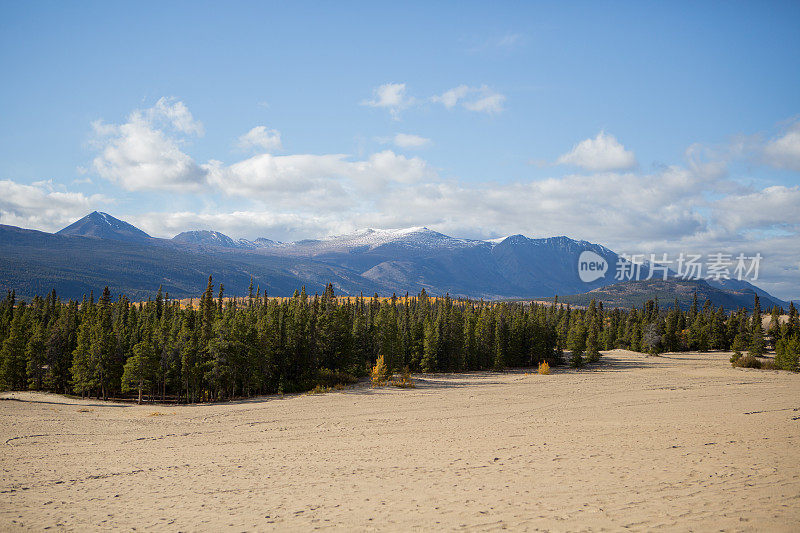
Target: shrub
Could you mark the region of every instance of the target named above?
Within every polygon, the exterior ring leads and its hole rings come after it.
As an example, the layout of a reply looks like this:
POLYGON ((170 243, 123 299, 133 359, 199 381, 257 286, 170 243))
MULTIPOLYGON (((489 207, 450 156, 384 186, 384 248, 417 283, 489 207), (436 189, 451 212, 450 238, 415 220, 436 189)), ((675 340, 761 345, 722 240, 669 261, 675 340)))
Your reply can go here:
POLYGON ((761 362, 762 364, 761 368, 764 370, 777 370, 780 368, 775 364, 775 360, 769 359, 761 362))
POLYGON ((742 353, 738 350, 736 350, 731 356, 730 361, 732 364, 732 366, 736 366, 735 363, 742 357, 742 353))
POLYGON ((397 387, 404 388, 415 388, 414 382, 411 376, 410 370, 408 366, 406 366, 401 374, 400 378, 392 381, 392 385, 397 387))
POLYGON ((391 378, 392 374, 385 362, 383 355, 379 355, 371 372, 372 387, 381 386, 388 382, 391 378))
POLYGON ((309 390, 309 394, 320 394, 329 392, 332 390, 331 387, 319 384, 317 384, 310 392, 309 390))
POLYGON ((549 375, 550 373, 550 367, 547 361, 542 361, 544 362, 539 363, 538 370, 538 374, 545 375, 549 375))
POLYGON ((584 365, 584 361, 582 355, 579 353, 573 353, 570 359, 570 366, 574 368, 580 368, 584 365))
POLYGON ((758 369, 762 368, 762 362, 753 355, 747 354, 749 355, 741 357, 732 363, 732 366, 736 367, 745 368, 754 368, 758 369))

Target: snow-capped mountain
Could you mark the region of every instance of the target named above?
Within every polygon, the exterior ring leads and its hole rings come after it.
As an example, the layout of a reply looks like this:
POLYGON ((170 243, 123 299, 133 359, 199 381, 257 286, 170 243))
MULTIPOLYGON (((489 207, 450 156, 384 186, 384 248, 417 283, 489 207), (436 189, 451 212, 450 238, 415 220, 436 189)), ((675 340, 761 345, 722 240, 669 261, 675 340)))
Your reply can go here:
POLYGON ((253 249, 258 246, 254 243, 245 239, 235 240, 224 234, 216 231, 202 230, 194 230, 180 233, 171 239, 175 242, 181 243, 224 248, 247 249, 253 249))
POLYGON ((152 239, 148 234, 136 227, 128 223, 118 219, 106 213, 95 211, 64 228, 57 233, 61 235, 72 235, 132 242, 146 242, 152 239))
MULTIPOLYGON (((329 281, 342 294, 392 294, 417 293, 424 288, 430 293, 477 298, 531 298, 572 295, 615 284, 616 253, 600 245, 563 236, 533 239, 520 234, 492 240, 459 239, 422 227, 399 229, 367 229, 321 239, 282 243, 265 238, 237 240, 217 231, 188 231, 169 239, 155 239, 129 224, 107 214, 94 212, 55 234, 0 225, 0 263, 5 277, 0 279, 0 288, 18 289, 20 294, 44 294, 54 288, 65 297, 79 297, 90 290, 101 291, 105 284, 132 297, 148 298, 160 285, 173 296, 195 296, 203 291, 209 274, 225 285, 228 294, 244 294, 251 280, 273 295, 288 295, 304 284, 310 293, 321 292, 329 281), (578 273, 578 258, 589 250, 607 262, 609 269, 600 277, 584 283, 578 273)), ((768 294, 744 281, 720 289, 739 294, 742 302, 757 290, 763 299, 768 294)))
POLYGON ((372 251, 388 245, 393 245, 411 250, 416 249, 438 250, 467 248, 477 246, 484 246, 488 243, 483 241, 454 238, 424 227, 411 227, 398 229, 374 229, 370 228, 346 234, 331 236, 323 239, 305 240, 281 244, 281 247, 285 252, 314 255, 334 252, 353 251, 372 251))
POLYGON ((178 243, 197 245, 204 247, 212 247, 233 249, 250 250, 261 248, 273 247, 279 244, 269 239, 263 238, 259 238, 253 241, 242 238, 236 240, 220 232, 207 230, 195 230, 183 232, 173 237, 172 241, 178 243))

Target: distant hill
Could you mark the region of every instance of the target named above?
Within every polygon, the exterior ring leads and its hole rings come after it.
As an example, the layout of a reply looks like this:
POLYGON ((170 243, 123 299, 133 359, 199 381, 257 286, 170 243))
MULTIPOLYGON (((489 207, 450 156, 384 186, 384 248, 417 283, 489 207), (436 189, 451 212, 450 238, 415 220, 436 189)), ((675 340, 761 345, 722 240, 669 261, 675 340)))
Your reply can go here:
MULTIPOLYGON (((132 225, 104 213, 94 212, 55 234, 0 225, 0 289, 14 289, 25 298, 55 289, 64 297, 79 298, 90 290, 99 291, 106 285, 133 298, 147 298, 161 285, 175 297, 196 297, 204 290, 209 273, 225 285, 227 295, 245 295, 250 281, 276 296, 288 296, 304 284, 311 295, 330 282, 339 294, 416 294, 424 288, 431 295, 493 299, 525 298, 530 299, 570 294, 577 303, 587 290, 601 289, 615 283, 613 273, 619 258, 616 253, 600 245, 563 236, 533 239, 520 234, 488 241, 456 238, 422 227, 389 230, 368 229, 322 239, 283 243, 264 238, 237 240, 217 231, 201 230, 184 232, 171 239, 152 238, 132 225), (578 260, 585 254, 609 268, 586 282, 579 277, 578 260)), ((714 302, 733 308, 751 297, 754 290, 771 299, 768 294, 743 281, 721 286, 701 286, 714 302)), ((660 298, 665 301, 685 296, 683 288, 658 289, 651 284, 648 289, 609 289, 603 297, 620 303, 640 302, 661 290, 660 298)))
MULTIPOLYGON (((580 294, 559 296, 560 302, 583 306, 588 305, 593 299, 607 307, 617 307, 626 308, 641 307, 646 301, 658 298, 662 307, 673 306, 676 299, 680 308, 687 309, 691 306, 695 291, 697 293, 699 305, 703 305, 706 300, 710 300, 715 307, 722 306, 728 311, 743 308, 752 310, 756 293, 751 285, 738 285, 736 289, 725 289, 713 286, 704 280, 691 280, 670 279, 666 280, 644 280, 620 282, 580 294)), ((788 308, 788 303, 772 296, 759 288, 760 305, 763 312, 775 306, 788 308)))
POLYGON ((205 248, 222 248, 248 250, 259 248, 276 246, 278 243, 269 239, 263 238, 259 238, 254 241, 250 241, 246 239, 241 239, 235 240, 224 234, 216 231, 204 230, 195 230, 183 232, 173 237, 172 241, 176 243, 196 245, 205 248))
MULTIPOLYGON (((220 281, 224 282, 228 294, 245 294, 251 277, 272 295, 288 295, 307 281, 290 273, 280 261, 261 260, 249 263, 214 254, 196 252, 160 239, 153 239, 145 243, 48 233, 0 225, 0 287, 3 291, 13 289, 22 297, 29 298, 36 294, 43 295, 54 289, 63 298, 79 298, 93 290, 97 296, 106 284, 117 294, 125 293, 132 299, 143 300, 153 296, 160 285, 174 297, 197 297, 205 288, 208 276, 213 273, 218 287, 220 281)), ((321 291, 325 286, 308 284, 310 292, 321 291)))
POLYGON ((200 230, 182 232, 174 237, 173 241, 179 243, 194 244, 213 247, 231 248, 240 249, 251 249, 257 246, 253 243, 244 239, 236 241, 226 235, 216 231, 200 230))
POLYGON ((130 224, 105 213, 95 211, 57 232, 60 235, 80 236, 131 242, 146 242, 152 239, 148 234, 136 227, 130 224))

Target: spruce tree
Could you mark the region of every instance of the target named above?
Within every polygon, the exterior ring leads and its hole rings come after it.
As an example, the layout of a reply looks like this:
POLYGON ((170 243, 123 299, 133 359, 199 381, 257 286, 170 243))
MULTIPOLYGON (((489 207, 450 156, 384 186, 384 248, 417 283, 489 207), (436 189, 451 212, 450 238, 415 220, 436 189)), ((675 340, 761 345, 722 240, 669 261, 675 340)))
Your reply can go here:
POLYGON ((45 340, 44 335, 44 323, 40 321, 34 326, 32 334, 26 345, 25 352, 27 380, 28 380, 28 388, 35 390, 42 390, 44 384, 46 368, 45 340))
POLYGON ((25 351, 27 343, 27 338, 26 334, 27 326, 25 318, 25 306, 21 304, 18 308, 13 311, 13 317, 8 327, 8 333, 0 348, 0 388, 8 390, 18 390, 27 388, 25 351))
POLYGON ((749 348, 750 355, 757 356, 762 356, 764 353, 764 339, 760 304, 758 294, 755 294, 754 299, 754 305, 751 328, 752 328, 752 333, 749 348))
POLYGON ((149 339, 145 339, 134 345, 132 356, 126 361, 122 377, 122 391, 127 392, 136 391, 138 395, 137 403, 141 404, 143 400, 143 393, 145 389, 153 384, 157 363, 155 351, 152 344, 149 339))

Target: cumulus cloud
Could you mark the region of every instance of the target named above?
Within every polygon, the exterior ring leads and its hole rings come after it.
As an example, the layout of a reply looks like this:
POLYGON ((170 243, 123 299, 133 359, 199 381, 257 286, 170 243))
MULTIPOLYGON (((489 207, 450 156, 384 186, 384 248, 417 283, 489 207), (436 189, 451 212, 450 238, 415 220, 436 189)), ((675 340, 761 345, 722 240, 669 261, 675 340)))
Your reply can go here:
POLYGON ((105 179, 117 183, 127 190, 152 190, 159 189, 182 190, 198 190, 205 181, 206 171, 181 150, 182 134, 202 135, 202 125, 194 120, 183 103, 162 98, 150 109, 133 111, 124 124, 116 125, 96 121, 92 124, 95 135, 94 143, 101 153, 93 161, 93 169, 105 179))
POLYGON ((471 111, 492 114, 500 113, 503 109, 503 105, 506 99, 505 96, 492 90, 485 85, 478 87, 472 87, 465 85, 460 85, 430 99, 432 102, 441 103, 446 109, 451 109, 460 104, 464 108, 471 111))
POLYGON ((800 228, 800 186, 772 186, 762 189, 745 194, 725 196, 714 203, 714 217, 719 224, 730 231, 734 231, 777 228, 794 229, 800 228))
POLYGON ((202 123, 194 119, 188 108, 184 103, 173 98, 161 97, 154 106, 146 111, 146 115, 151 122, 160 123, 158 122, 165 121, 178 131, 187 134, 202 136, 205 132, 202 123))
POLYGON ((430 144, 431 140, 428 138, 412 134, 397 133, 394 137, 393 141, 396 146, 403 148, 418 148, 426 146, 430 144))
POLYGON ((54 189, 50 182, 39 182, 35 184, 22 184, 9 180, 0 180, 0 223, 28 228, 33 228, 50 231, 58 230, 84 215, 100 203, 109 203, 108 199, 100 195, 87 196, 83 194, 54 189))
POLYGON ((595 138, 584 140, 574 146, 572 150, 560 156, 557 160, 556 164, 577 166, 592 171, 627 170, 637 165, 634 153, 625 149, 614 136, 601 131, 595 138))
POLYGON ((239 137, 237 143, 238 147, 244 150, 248 150, 255 149, 267 152, 277 151, 282 149, 281 135, 280 132, 274 129, 267 129, 266 126, 256 126, 248 132, 239 137))
MULTIPOLYGON (((265 237, 282 240, 315 237, 367 227, 385 228, 423 225, 458 237, 487 237, 516 233, 537 236, 567 235, 604 244, 620 252, 718 251, 741 247, 734 252, 771 254, 779 266, 765 267, 776 287, 784 287, 791 256, 786 250, 798 250, 800 188, 785 186, 751 189, 727 176, 727 162, 748 150, 763 150, 764 144, 749 143, 742 149, 689 146, 683 165, 663 166, 649 173, 636 169, 636 157, 611 135, 601 131, 596 137, 582 141, 558 159, 558 163, 580 167, 587 172, 551 178, 477 183, 444 178, 421 157, 408 157, 387 149, 358 159, 346 154, 270 154, 265 145, 276 146, 277 133, 261 125, 242 136, 247 146, 265 151, 230 164, 212 160, 200 165, 182 151, 188 136, 201 132, 187 116, 188 110, 172 110, 177 102, 167 101, 148 110, 134 112, 123 125, 95 124, 99 152, 94 165, 100 175, 131 190, 151 189, 213 192, 219 204, 206 204, 207 213, 176 212, 142 215, 133 219, 151 234, 164 236, 199 227, 224 231, 234 237, 265 237)), ((55 222, 34 220, 35 208, 25 208, 25 195, 39 194, 34 205, 68 201, 69 220, 88 211, 92 199, 80 195, 52 196, 47 184, 29 185, 35 191, 11 189, 0 191, 6 203, 0 203, 3 222, 38 227, 55 222)), ((461 85, 437 97, 443 106, 452 108, 478 104, 486 95, 461 85)), ((399 133, 385 141, 407 149, 426 145, 430 140, 417 135, 399 133)), ((376 100, 397 103, 405 99, 376 94, 376 100)))
POLYGON ((773 139, 766 143, 763 150, 763 159, 769 164, 775 167, 796 171, 800 171, 800 121, 795 121, 782 136, 773 139))
POLYGON ((406 83, 387 83, 380 86, 374 90, 373 99, 363 101, 362 104, 367 106, 388 109, 395 120, 399 119, 400 111, 408 107, 414 103, 414 99, 406 95, 406 83))
POLYGON ((345 154, 328 154, 324 155, 304 154, 281 156, 261 154, 229 166, 216 162, 209 164, 209 181, 227 194, 250 197, 269 194, 271 198, 287 196, 296 203, 300 192, 304 204, 315 198, 321 201, 327 200, 331 208, 340 209, 343 201, 353 192, 382 190, 396 183, 412 183, 434 175, 434 171, 420 158, 409 158, 386 150, 372 155, 365 160, 350 161, 345 154))
MULTIPOLYGON (((264 153, 227 165, 220 161, 213 160, 200 165, 180 148, 184 140, 179 134, 183 132, 202 132, 183 103, 160 99, 153 108, 134 111, 123 125, 108 124, 98 121, 94 123, 95 145, 100 152, 93 162, 94 170, 102 177, 131 191, 156 190, 183 192, 202 192, 214 186, 229 196, 262 197, 267 193, 277 200, 302 193, 304 202, 325 203, 325 198, 337 197, 341 203, 350 195, 347 191, 374 191, 383 189, 395 183, 409 183, 435 174, 420 158, 408 158, 388 150, 376 153, 363 160, 350 160, 346 154, 301 154, 280 156, 264 153)), ((239 138, 239 146, 267 152, 280 147, 280 133, 259 125, 239 138)), ((401 146, 421 146, 426 140, 421 137, 401 134, 394 140, 401 146)))
POLYGON ((170 238, 185 230, 203 229, 219 231, 233 237, 253 239, 264 237, 278 241, 287 241, 304 237, 318 237, 334 233, 345 233, 353 229, 349 221, 343 221, 336 213, 310 213, 306 212, 286 213, 276 212, 272 209, 250 210, 224 212, 202 213, 188 211, 170 212, 166 213, 152 212, 125 218, 154 237, 170 238))

